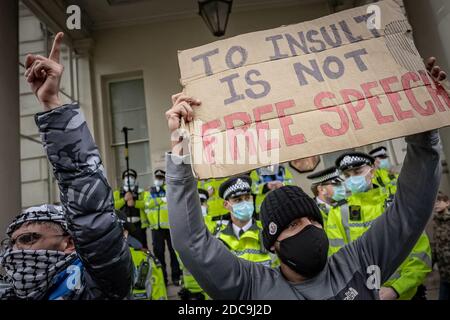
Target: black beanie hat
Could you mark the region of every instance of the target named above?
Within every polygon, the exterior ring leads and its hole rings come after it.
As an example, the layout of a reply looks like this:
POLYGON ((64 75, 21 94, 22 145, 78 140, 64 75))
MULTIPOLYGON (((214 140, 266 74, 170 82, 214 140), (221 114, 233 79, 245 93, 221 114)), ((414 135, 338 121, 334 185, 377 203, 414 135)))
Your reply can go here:
POLYGON ((261 206, 260 216, 263 228, 263 243, 266 249, 270 251, 270 249, 273 245, 281 232, 294 220, 299 218, 306 217, 318 222, 323 226, 323 219, 319 209, 315 201, 300 188, 296 186, 285 186, 268 193, 261 206))

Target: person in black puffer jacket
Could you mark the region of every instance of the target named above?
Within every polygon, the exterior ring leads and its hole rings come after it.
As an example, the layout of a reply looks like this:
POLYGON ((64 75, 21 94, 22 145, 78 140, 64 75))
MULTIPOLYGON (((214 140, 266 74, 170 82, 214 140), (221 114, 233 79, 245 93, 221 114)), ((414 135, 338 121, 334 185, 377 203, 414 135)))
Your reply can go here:
POLYGON ((2 241, 2 249, 0 253, 0 264, 6 273, 0 280, 0 299, 59 300, 123 299, 130 296, 132 288, 134 269, 128 245, 123 235, 123 229, 114 211, 112 192, 106 178, 98 150, 91 135, 78 105, 61 105, 58 95, 59 84, 63 69, 58 60, 63 33, 59 33, 56 37, 49 59, 32 55, 27 55, 25 75, 33 91, 43 105, 45 111, 36 115, 35 119, 48 157, 59 185, 62 207, 47 205, 27 209, 12 222, 7 231, 8 238, 2 241))

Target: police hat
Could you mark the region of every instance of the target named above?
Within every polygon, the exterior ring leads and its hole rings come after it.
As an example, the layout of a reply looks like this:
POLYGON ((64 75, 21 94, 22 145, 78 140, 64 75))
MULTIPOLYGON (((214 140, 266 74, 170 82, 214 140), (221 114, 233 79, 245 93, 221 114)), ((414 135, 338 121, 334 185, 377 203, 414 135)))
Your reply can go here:
POLYGON ((206 190, 199 188, 198 191, 200 200, 202 203, 207 201, 209 198, 209 194, 206 190))
POLYGON ((372 166, 374 164, 375 160, 373 157, 365 153, 359 152, 346 152, 338 157, 335 162, 336 167, 337 167, 342 171, 349 169, 357 168, 366 165, 372 166))
POLYGON ((234 197, 242 195, 251 193, 251 187, 252 181, 250 177, 246 175, 241 175, 241 176, 230 178, 221 184, 219 190, 219 195, 222 199, 227 200, 231 197, 234 197))
POLYGON ((386 147, 382 146, 377 148, 376 148, 370 151, 369 154, 370 155, 375 158, 387 158, 388 156, 386 147))
POLYGON ((137 176, 137 172, 136 171, 132 169, 127 169, 129 170, 125 170, 122 174, 122 179, 126 178, 124 177, 127 176, 131 176, 135 178, 136 180, 137 176))
POLYGON ((165 174, 166 174, 164 170, 158 169, 154 171, 154 176, 157 177, 161 177, 165 178, 165 174))
POLYGON ((307 179, 311 180, 312 184, 315 185, 322 184, 326 182, 333 183, 341 182, 343 181, 341 177, 340 178, 340 173, 338 169, 335 166, 328 168, 309 175, 308 174, 307 179))

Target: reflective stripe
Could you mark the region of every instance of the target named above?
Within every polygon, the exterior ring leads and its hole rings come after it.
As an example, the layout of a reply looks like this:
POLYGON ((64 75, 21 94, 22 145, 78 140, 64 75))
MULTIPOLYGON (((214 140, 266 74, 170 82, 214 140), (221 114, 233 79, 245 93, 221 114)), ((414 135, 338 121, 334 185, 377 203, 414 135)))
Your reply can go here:
POLYGON ((428 254, 424 252, 419 252, 421 253, 412 253, 411 252, 410 257, 414 257, 419 259, 422 260, 425 264, 431 268, 432 266, 432 261, 428 254))
POLYGON ((342 222, 347 239, 348 243, 352 241, 350 234, 349 219, 349 207, 347 203, 345 203, 345 204, 341 206, 341 216, 342 222))
POLYGON ((330 246, 337 247, 341 247, 345 246, 345 243, 343 239, 329 239, 330 246))
POLYGON ((237 251, 233 250, 234 253, 238 256, 240 256, 246 254, 246 253, 251 254, 267 254, 267 252, 261 250, 253 249, 244 249, 246 250, 237 251))
MULTIPOLYGON (((427 266, 431 267, 431 263, 432 263, 431 259, 428 254, 424 253, 426 252, 421 252, 419 253, 411 253, 409 257, 413 257, 417 258, 421 260, 427 264, 427 266)), ((401 275, 397 270, 389 279, 388 281, 400 279, 401 275)))
POLYGON ((154 224, 150 224, 149 228, 151 229, 155 229, 162 228, 162 227, 169 228, 169 223, 160 223, 159 225, 156 223, 152 223, 154 224))
POLYGON ((397 271, 392 275, 391 276, 388 280, 388 281, 395 280, 399 279, 401 276, 401 274, 397 271))
POLYGON ((132 223, 136 223, 140 221, 141 219, 138 217, 127 217, 127 222, 132 223))
POLYGON ((254 263, 261 265, 263 265, 265 267, 271 268, 271 260, 267 260, 269 261, 256 262, 254 263))
POLYGON ((351 223, 350 222, 349 227, 370 227, 375 220, 375 219, 370 221, 359 223, 351 223))

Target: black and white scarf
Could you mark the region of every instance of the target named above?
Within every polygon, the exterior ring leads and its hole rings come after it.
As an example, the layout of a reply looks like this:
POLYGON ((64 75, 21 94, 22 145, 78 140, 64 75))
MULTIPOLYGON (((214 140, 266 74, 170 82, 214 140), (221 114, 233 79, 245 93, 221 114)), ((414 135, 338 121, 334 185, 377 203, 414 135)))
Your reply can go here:
POLYGON ((55 276, 70 265, 77 257, 76 253, 68 254, 59 251, 45 250, 19 250, 7 249, 0 258, 0 265, 5 269, 6 273, 5 279, 9 285, 0 289, 0 299, 6 299, 14 297, 21 299, 28 299, 33 300, 42 299, 53 284, 55 276))

